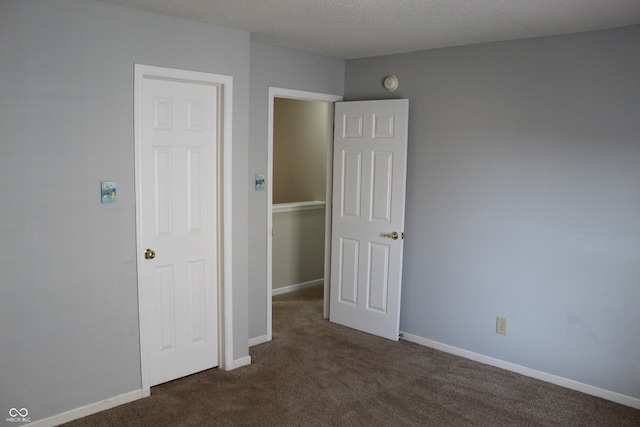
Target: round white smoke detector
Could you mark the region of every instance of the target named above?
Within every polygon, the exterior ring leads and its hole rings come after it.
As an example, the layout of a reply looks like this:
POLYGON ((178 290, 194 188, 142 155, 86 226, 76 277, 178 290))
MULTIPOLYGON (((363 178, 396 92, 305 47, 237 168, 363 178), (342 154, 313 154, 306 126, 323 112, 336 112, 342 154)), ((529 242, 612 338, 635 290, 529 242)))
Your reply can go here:
POLYGON ((393 91, 397 89, 398 85, 398 79, 395 75, 391 75, 387 77, 386 77, 383 82, 384 87, 389 91, 393 91))

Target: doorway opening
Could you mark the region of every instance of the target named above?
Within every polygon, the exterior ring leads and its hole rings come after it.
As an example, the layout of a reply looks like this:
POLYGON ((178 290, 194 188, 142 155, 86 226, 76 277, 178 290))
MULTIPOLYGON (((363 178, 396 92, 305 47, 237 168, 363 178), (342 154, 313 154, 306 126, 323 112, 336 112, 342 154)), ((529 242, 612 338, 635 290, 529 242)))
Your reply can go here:
MULTIPOLYGON (((266 341, 272 340, 272 297, 275 293, 284 292, 320 282, 324 283, 324 293, 323 316, 328 319, 329 311, 330 247, 331 229, 331 183, 332 179, 333 103, 342 100, 342 96, 271 87, 269 91, 267 191, 267 331, 266 341), (325 111, 326 121, 318 126, 323 126, 324 146, 307 152, 301 159, 287 158, 294 150, 285 146, 277 156, 283 165, 288 165, 287 170, 274 171, 277 166, 274 162, 274 133, 278 128, 275 120, 289 109, 296 110, 296 107, 306 106, 310 110, 325 111), (274 220, 274 215, 293 217, 294 223, 284 227, 291 240, 300 242, 311 235, 315 239, 324 240, 324 247, 319 254, 317 248, 305 247, 303 252, 316 259, 313 267, 304 268, 305 262, 314 260, 298 258, 304 267, 295 266, 291 268, 278 268, 274 281, 274 228, 293 218, 278 218, 274 220), (311 170, 307 170, 310 179, 304 179, 305 165, 304 156, 323 157, 325 161, 315 162, 311 170), (322 278, 308 278, 319 273, 317 263, 318 258, 323 258, 322 278), (294 180, 290 185, 273 190, 278 178, 283 182, 294 180), (296 104, 296 102, 311 102, 308 104, 296 104), (322 179, 318 180, 318 174, 322 174, 322 179), (286 283, 293 280, 299 283, 286 283)), ((275 261, 280 265, 285 252, 279 249, 275 261)), ((304 141, 289 141, 290 144, 304 144, 304 141)))

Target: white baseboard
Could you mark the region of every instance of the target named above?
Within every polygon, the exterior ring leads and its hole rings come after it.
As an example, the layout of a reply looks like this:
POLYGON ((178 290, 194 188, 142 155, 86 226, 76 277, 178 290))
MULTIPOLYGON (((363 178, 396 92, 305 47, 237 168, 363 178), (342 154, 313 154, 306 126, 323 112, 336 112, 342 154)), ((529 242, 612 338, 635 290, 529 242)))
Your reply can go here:
POLYGON ((268 342, 271 340, 268 337, 268 335, 263 335, 261 336, 260 336, 249 339, 249 347, 250 347, 268 342))
POLYGON ((73 409, 69 411, 43 419, 34 421, 28 424, 29 426, 48 427, 52 427, 94 414, 123 404, 129 403, 144 397, 142 389, 133 391, 98 402, 81 407, 73 409))
POLYGON ((226 370, 228 371, 236 369, 241 367, 246 366, 251 364, 251 358, 250 356, 246 356, 246 357, 239 359, 234 360, 228 365, 226 370))
POLYGON ((281 294, 287 293, 306 288, 312 286, 324 283, 324 278, 314 280, 310 281, 292 285, 276 288, 272 290, 272 296, 275 296, 281 294))
MULTIPOLYGON (((110 409, 123 404, 129 403, 148 396, 142 389, 140 389, 81 407, 43 419, 34 421, 28 424, 31 426, 44 427, 53 427, 106 410, 110 409)), ((234 360, 227 370, 233 370, 251 364, 251 357, 247 356, 243 358, 234 360)))
POLYGON ((563 387, 608 400, 627 406, 640 409, 640 399, 618 393, 555 375, 540 371, 473 352, 414 335, 401 332, 401 339, 468 359, 485 364, 521 374, 522 375, 540 380, 563 387))

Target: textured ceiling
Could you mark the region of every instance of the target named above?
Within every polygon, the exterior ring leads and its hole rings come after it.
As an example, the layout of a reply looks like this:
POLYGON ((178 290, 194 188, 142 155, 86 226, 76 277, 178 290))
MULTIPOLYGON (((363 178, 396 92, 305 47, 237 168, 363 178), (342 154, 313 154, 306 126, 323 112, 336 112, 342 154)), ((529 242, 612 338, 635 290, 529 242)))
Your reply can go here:
POLYGON ((179 0, 98 0, 104 2, 251 32, 252 41, 343 59, 348 59, 495 41, 572 33, 640 24, 640 0, 179 0))

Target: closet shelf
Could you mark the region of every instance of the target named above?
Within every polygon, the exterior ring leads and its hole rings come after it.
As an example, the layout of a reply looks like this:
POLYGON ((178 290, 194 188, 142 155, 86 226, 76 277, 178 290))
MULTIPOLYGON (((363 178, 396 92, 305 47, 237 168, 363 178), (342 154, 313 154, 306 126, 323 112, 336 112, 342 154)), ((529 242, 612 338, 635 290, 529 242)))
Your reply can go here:
POLYGON ((278 213, 309 210, 320 209, 325 209, 325 201, 302 201, 304 202, 281 203, 272 205, 272 213, 278 213))

